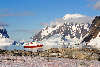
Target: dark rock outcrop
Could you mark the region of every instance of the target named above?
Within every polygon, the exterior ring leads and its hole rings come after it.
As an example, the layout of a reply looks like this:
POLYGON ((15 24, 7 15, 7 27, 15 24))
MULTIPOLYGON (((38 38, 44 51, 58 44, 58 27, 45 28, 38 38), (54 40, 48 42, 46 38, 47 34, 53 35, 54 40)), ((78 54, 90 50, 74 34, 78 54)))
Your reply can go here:
POLYGON ((1 28, 3 29, 0 29, 0 35, 1 33, 4 38, 9 38, 9 36, 6 29, 5 28, 1 28))
POLYGON ((80 39, 80 37, 84 37, 87 33, 88 32, 89 26, 91 25, 88 23, 87 24, 82 23, 82 24, 78 24, 78 23, 69 23, 69 22, 64 23, 63 25, 61 25, 57 29, 56 26, 55 27, 47 27, 45 29, 43 29, 37 34, 35 36, 33 36, 33 41, 37 40, 37 41, 40 41, 44 39, 48 39, 50 37, 56 34, 62 34, 64 38, 65 36, 70 36, 70 38, 74 38, 75 36, 76 38, 80 39), (49 28, 52 28, 53 29, 54 28, 54 30, 52 30, 52 32, 51 33, 48 33, 48 32, 44 34, 48 34, 44 36, 44 35, 42 35, 44 31, 49 31, 49 28), (75 28, 74 27, 75 27, 75 28), (86 28, 85 27, 86 27, 86 28), (56 28, 56 29, 55 29, 56 28), (73 29, 74 28, 74 29, 73 29), (75 30, 74 30, 75 29, 75 30))
POLYGON ((52 48, 47 50, 39 52, 35 52, 20 50, 1 50, 0 48, 0 55, 5 55, 9 56, 7 55, 12 56, 26 56, 37 57, 38 56, 47 58, 45 57, 49 58, 51 57, 58 58, 66 58, 73 59, 86 60, 99 60, 100 58, 100 50, 95 49, 91 49, 85 48, 86 49, 81 48, 83 49, 73 48, 52 48))
POLYGON ((97 37, 97 36, 100 31, 100 16, 96 16, 91 25, 90 28, 89 33, 88 31, 88 36, 85 37, 82 42, 86 42, 87 44, 93 37, 93 39, 97 37))

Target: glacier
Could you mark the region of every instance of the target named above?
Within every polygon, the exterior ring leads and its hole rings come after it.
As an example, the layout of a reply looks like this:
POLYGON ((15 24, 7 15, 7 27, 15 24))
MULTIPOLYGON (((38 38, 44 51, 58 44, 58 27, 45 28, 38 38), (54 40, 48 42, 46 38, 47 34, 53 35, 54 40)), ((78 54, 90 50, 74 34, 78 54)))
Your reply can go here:
POLYGON ((7 33, 6 29, 2 26, 0 26, 0 49, 5 49, 9 47, 13 42, 13 40, 9 39, 9 35, 7 33))

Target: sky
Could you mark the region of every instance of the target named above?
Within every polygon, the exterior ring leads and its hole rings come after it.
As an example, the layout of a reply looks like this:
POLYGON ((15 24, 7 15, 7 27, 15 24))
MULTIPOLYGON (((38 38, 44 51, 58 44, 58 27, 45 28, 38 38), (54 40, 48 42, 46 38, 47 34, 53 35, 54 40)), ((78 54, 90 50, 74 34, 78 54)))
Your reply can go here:
POLYGON ((6 26, 8 33, 11 39, 18 40, 29 40, 31 36, 32 36, 36 33, 44 27, 40 25, 43 24, 50 24, 50 22, 55 20, 56 18, 60 18, 64 16, 66 14, 81 14, 89 16, 93 16, 100 15, 100 0, 0 0, 0 23, 4 23, 8 25, 9 26, 6 26))

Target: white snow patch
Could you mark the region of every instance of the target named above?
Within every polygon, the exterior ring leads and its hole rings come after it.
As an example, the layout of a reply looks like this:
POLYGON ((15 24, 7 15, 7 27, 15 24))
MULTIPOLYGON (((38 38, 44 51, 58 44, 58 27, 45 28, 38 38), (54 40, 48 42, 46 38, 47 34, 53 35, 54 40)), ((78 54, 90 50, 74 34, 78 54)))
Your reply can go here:
POLYGON ((93 46, 95 48, 100 48, 100 32, 99 32, 96 38, 89 40, 91 41, 87 44, 93 46))
MULTIPOLYGON (((9 39, 10 38, 5 38, 1 32, 0 35, 0 49, 5 49, 13 43, 13 40, 9 39)), ((4 27, 0 26, 0 29, 3 29, 4 31, 4 27)))

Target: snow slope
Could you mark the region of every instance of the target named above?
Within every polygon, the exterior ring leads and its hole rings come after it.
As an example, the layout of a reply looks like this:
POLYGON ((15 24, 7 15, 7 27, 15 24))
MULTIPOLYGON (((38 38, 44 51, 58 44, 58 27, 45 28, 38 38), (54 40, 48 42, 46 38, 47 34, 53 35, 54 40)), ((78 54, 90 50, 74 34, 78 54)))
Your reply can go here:
POLYGON ((100 31, 96 38, 90 40, 90 42, 86 45, 90 45, 95 48, 100 48, 100 31))
POLYGON ((89 30, 90 25, 93 19, 92 17, 87 16, 79 14, 67 14, 62 18, 58 19, 50 24, 50 26, 47 26, 44 28, 38 33, 33 37, 32 36, 34 42, 35 41, 40 41, 45 45, 49 45, 52 47, 55 47, 56 44, 56 46, 60 47, 58 45, 60 44, 63 48, 64 46, 61 45, 66 45, 66 47, 73 47, 77 47, 78 44, 79 46, 79 44, 82 40, 85 35, 86 35, 89 30), (76 46, 74 45, 76 44, 76 46), (61 42, 63 43, 60 43, 61 42), (51 45, 54 45, 52 46, 51 45))
POLYGON ((88 45, 92 46, 94 48, 99 48, 100 50, 100 16, 96 16, 94 20, 93 20, 91 25, 90 28, 90 29, 87 36, 84 38, 82 42, 84 42, 88 45))
POLYGON ((0 26, 0 49, 4 49, 11 45, 13 42, 14 41, 9 39, 9 35, 7 33, 6 29, 4 27, 0 26))

